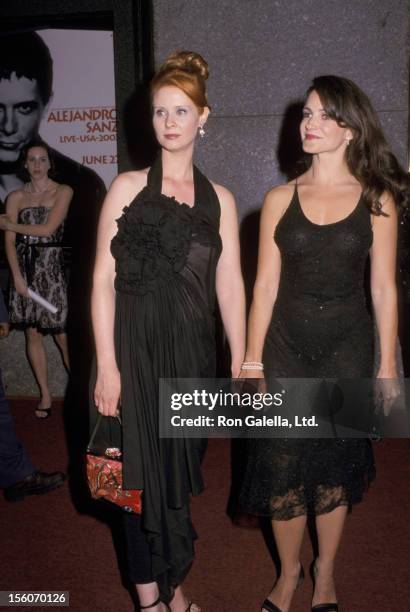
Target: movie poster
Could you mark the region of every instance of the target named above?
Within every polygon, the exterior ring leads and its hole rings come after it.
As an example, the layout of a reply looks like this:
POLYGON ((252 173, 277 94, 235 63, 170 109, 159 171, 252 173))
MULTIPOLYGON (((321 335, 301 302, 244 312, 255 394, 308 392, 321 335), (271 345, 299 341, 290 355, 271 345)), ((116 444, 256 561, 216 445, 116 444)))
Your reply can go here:
MULTIPOLYGON (((0 107, 3 119, 0 123, 0 212, 4 212, 6 199, 9 193, 23 186, 24 180, 21 175, 21 152, 28 143, 39 136, 51 146, 55 165, 54 178, 57 182, 70 185, 74 192, 66 225, 64 242, 68 264, 76 257, 81 260, 85 249, 88 260, 94 247, 95 230, 101 205, 108 187, 117 173, 116 120, 114 72, 113 35, 111 31, 60 29, 42 29, 20 33, 6 32, 0 36, 0 107)), ((6 290, 8 282, 8 269, 2 240, 0 246, 0 287, 6 290)))
POLYGON ((40 134, 52 147, 94 171, 102 178, 107 189, 117 173, 116 119, 114 75, 113 32, 105 31, 67 30, 49 29, 38 32, 48 47, 53 60, 53 94, 40 127, 40 134))
MULTIPOLYGON (((40 29, 36 31, 13 32, 0 34, 0 212, 4 211, 8 194, 22 187, 27 179, 22 176, 21 154, 27 144, 40 136, 51 148, 54 166, 52 177, 57 183, 69 185, 74 191, 64 226, 63 241, 69 300, 69 321, 76 326, 79 338, 86 338, 89 333, 89 309, 92 273, 99 213, 108 187, 117 173, 116 120, 114 74, 113 35, 110 31, 59 29, 40 29)), ((9 395, 36 395, 37 389, 27 361, 21 357, 24 353, 24 335, 14 330, 7 339, 2 340, 0 348, 4 379, 9 395)), ((54 352, 49 364, 51 389, 54 395, 63 396, 66 382, 59 356, 50 342, 49 349, 54 352)), ((0 251, 0 290, 4 291, 6 302, 11 279, 1 236, 0 251)))

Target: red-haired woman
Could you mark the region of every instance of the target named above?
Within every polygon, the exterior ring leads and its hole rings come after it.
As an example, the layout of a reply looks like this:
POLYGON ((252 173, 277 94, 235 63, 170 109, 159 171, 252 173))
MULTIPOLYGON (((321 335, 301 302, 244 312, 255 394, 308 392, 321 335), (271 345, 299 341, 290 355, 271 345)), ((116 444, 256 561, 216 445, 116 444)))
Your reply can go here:
POLYGON ((193 164, 194 145, 197 134, 203 135, 209 111, 205 87, 208 70, 206 62, 197 53, 179 52, 170 56, 155 75, 151 85, 154 130, 162 152, 150 169, 121 174, 113 183, 106 199, 100 219, 92 307, 97 356, 96 406, 103 415, 117 415, 120 395, 123 430, 123 463, 126 488, 143 489, 142 516, 124 514, 130 576, 137 588, 141 610, 162 611, 169 605, 172 612, 197 611, 199 607, 188 602, 180 586, 193 560, 193 542, 196 536, 189 517, 189 493, 196 494, 202 490, 200 463, 204 449, 201 441, 158 439, 158 383, 160 377, 213 377, 215 364, 214 325, 213 313, 216 294, 231 350, 233 376, 238 375, 243 360, 245 339, 244 292, 240 269, 237 215, 232 194, 223 187, 211 183, 193 164))
MULTIPOLYGON (((395 281, 397 229, 397 207, 405 203, 408 196, 408 180, 388 147, 375 113, 366 95, 349 79, 333 76, 316 77, 306 97, 300 129, 304 152, 310 155, 310 168, 296 180, 273 189, 267 194, 262 211, 258 269, 249 321, 247 362, 256 362, 253 371, 248 364, 242 375, 262 378, 265 372, 267 383, 274 377, 307 378, 371 378, 373 373, 373 325, 365 304, 364 283, 365 264, 369 254, 371 262, 371 293, 381 348, 381 360, 377 374, 379 378, 396 379, 397 302, 395 281)), ((363 492, 374 471, 372 449, 367 439, 261 439, 250 442, 249 459, 240 502, 247 511, 271 517, 281 563, 281 574, 261 609, 267 612, 288 612, 295 588, 303 576, 299 556, 308 512, 316 516, 319 553, 314 565, 315 585, 311 610, 336 612, 338 608, 333 576, 334 563, 348 508, 362 499, 363 492)))

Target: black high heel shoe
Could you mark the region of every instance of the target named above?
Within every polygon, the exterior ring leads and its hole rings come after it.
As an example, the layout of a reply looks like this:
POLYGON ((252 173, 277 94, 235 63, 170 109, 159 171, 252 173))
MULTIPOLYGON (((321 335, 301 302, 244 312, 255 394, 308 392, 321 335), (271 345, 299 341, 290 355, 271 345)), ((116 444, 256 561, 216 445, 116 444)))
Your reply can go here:
POLYGON ((169 611, 170 609, 170 607, 166 603, 162 601, 160 595, 152 604, 144 606, 140 605, 139 608, 141 610, 147 610, 156 606, 160 603, 162 603, 166 606, 169 611))
MULTIPOLYGON (((261 611, 263 612, 264 610, 270 612, 282 612, 282 610, 272 602, 268 599, 265 599, 261 607, 261 611)), ((302 565, 300 565, 300 571, 297 583, 295 589, 295 591, 300 587, 304 580, 305 575, 304 573, 304 569, 302 565)))
MULTIPOLYGON (((311 607, 311 612, 339 612, 339 608, 337 603, 323 603, 321 604, 317 604, 311 607)), ((313 583, 314 585, 318 574, 318 571, 314 560, 311 567, 311 574, 313 583)))

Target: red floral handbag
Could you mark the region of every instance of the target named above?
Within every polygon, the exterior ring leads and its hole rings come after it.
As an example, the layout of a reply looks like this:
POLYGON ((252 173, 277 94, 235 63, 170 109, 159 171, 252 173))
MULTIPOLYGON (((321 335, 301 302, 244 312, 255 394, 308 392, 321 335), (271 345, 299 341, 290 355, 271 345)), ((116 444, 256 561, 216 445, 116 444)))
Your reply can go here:
MULTIPOLYGON (((122 452, 120 448, 116 447, 106 447, 102 449, 94 447, 94 441, 98 430, 102 422, 103 415, 99 414, 98 418, 87 447, 86 461, 87 471, 87 480, 91 495, 95 499, 103 499, 113 503, 121 507, 126 511, 140 514, 142 509, 142 490, 131 490, 123 489, 122 484, 122 452)), ((119 417, 117 418, 121 426, 121 421, 119 417)))

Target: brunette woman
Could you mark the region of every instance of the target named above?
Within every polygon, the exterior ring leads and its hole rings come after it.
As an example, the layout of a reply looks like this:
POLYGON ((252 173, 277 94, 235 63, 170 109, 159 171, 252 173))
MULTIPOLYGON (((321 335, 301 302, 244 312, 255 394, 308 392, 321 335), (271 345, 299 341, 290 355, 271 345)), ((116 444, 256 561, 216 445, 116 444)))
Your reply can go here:
POLYGON ((49 177, 49 172, 52 168, 51 154, 48 145, 39 139, 29 144, 23 152, 23 163, 25 172, 29 179, 22 188, 12 192, 7 198, 6 207, 7 214, 0 217, 0 229, 6 230, 5 243, 6 252, 13 279, 10 294, 9 310, 11 326, 25 330, 28 357, 40 391, 40 402, 35 412, 37 418, 47 418, 51 413, 51 396, 48 384, 47 367, 47 357, 43 339, 44 334, 51 333, 59 347, 65 367, 69 371, 69 361, 66 332, 67 304, 67 289, 65 276, 62 243, 64 223, 73 194, 71 187, 56 182, 49 177), (29 297, 28 289, 32 290, 57 308, 56 312, 52 313, 29 297))
MULTIPOLYGON (((371 261, 371 293, 381 349, 377 378, 396 379, 397 306, 395 276, 396 266, 397 207, 405 204, 408 194, 408 181, 387 144, 374 111, 366 95, 350 80, 335 76, 316 77, 307 94, 300 129, 303 149, 310 157, 310 168, 293 182, 271 190, 266 196, 262 212, 258 269, 250 315, 247 352, 244 376, 266 377, 267 383, 274 377, 305 378, 315 377, 370 378, 373 373, 373 323, 365 305, 364 272, 368 254, 371 261)), ((304 578, 299 558, 308 512, 315 514, 318 539, 318 555, 314 565, 315 585, 311 610, 336 612, 338 608, 333 576, 334 564, 348 510, 362 499, 364 490, 374 474, 372 449, 368 439, 263 439, 252 441, 242 495, 242 506, 250 512, 270 517, 281 563, 281 574, 261 609, 267 612, 289 611, 296 586, 304 578)))

